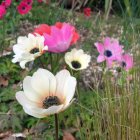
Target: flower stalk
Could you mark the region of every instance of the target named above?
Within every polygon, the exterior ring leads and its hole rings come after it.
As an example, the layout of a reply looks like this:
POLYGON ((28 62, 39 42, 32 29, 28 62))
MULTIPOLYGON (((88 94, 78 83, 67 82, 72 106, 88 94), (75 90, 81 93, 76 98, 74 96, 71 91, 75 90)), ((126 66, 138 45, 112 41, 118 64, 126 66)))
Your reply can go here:
POLYGON ((58 114, 54 114, 55 118, 55 140, 58 140, 58 134, 59 130, 58 125, 58 114))

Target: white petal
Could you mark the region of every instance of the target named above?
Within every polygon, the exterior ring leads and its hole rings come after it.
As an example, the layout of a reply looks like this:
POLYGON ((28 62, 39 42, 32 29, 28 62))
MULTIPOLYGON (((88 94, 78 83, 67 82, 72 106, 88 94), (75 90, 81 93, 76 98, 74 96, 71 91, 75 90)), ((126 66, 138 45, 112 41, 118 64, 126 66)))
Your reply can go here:
POLYGON ((19 44, 21 44, 28 38, 26 36, 19 36, 17 40, 18 45, 19 44))
POLYGON ((70 75, 67 79, 67 81, 65 81, 64 90, 62 91, 64 96, 66 97, 66 98, 65 102, 68 103, 71 101, 74 95, 77 81, 75 80, 77 79, 71 76, 70 78, 70 75))
POLYGON ((91 59, 91 56, 86 54, 85 54, 81 56, 79 56, 79 61, 81 64, 81 68, 79 69, 83 70, 81 69, 86 69, 88 66, 91 59))
POLYGON ((44 111, 47 116, 53 114, 59 113, 63 107, 65 105, 59 105, 57 106, 52 106, 47 109, 44 109, 47 111, 44 111))
POLYGON ((69 107, 73 102, 75 99, 74 97, 71 101, 66 103, 63 107, 61 111, 63 111, 69 107))
POLYGON ((23 88, 25 96, 30 100, 35 101, 37 102, 41 100, 42 98, 39 93, 35 90, 34 89, 31 84, 31 81, 32 77, 28 76, 26 76, 23 82, 23 88))
POLYGON ((21 105, 27 107, 38 107, 39 103, 35 102, 32 101, 28 99, 25 95, 23 91, 20 91, 16 93, 16 98, 21 105))
POLYGON ((24 45, 19 44, 21 45, 17 44, 13 46, 13 50, 15 54, 21 54, 25 51, 24 46, 24 45))
POLYGON ((20 62, 20 67, 23 69, 25 69, 25 66, 27 62, 30 62, 26 60, 20 62))
POLYGON ((23 107, 23 108, 25 112, 26 113, 31 116, 38 118, 44 118, 45 116, 43 113, 37 112, 34 110, 32 109, 34 108, 29 108, 23 107))
POLYGON ((45 117, 49 115, 58 113, 62 110, 63 106, 64 105, 61 105, 57 106, 52 106, 47 109, 38 108, 34 108, 30 107, 29 108, 25 107, 23 107, 24 111, 28 114, 35 117, 40 118, 41 118, 45 117))
POLYGON ((59 97, 61 99, 62 97, 62 100, 65 99, 65 103, 69 103, 73 97, 75 92, 76 83, 76 79, 74 77, 70 76, 70 74, 67 70, 63 70, 59 72, 56 76, 57 82, 57 86, 56 93, 59 97))
POLYGON ((35 72, 32 78, 32 87, 40 94, 45 97, 52 95, 54 95, 56 88, 56 81, 55 77, 52 73, 47 70, 43 69, 38 69, 37 72, 35 72))
POLYGON ((70 74, 69 71, 65 70, 61 70, 61 71, 57 73, 55 77, 56 77, 56 83, 57 81, 56 85, 57 85, 56 89, 56 93, 58 96, 63 98, 62 95, 63 97, 63 92, 65 84, 68 78, 69 76, 70 78, 70 74))

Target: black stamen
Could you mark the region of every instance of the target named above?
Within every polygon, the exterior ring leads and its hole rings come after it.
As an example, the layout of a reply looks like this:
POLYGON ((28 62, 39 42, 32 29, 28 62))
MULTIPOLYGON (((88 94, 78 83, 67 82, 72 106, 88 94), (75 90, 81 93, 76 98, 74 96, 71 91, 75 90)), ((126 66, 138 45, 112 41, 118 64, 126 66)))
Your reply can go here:
POLYGON ((37 48, 35 48, 31 50, 30 53, 33 53, 31 54, 39 52, 39 49, 37 48))
POLYGON ((49 96, 48 98, 47 96, 43 102, 43 108, 47 109, 49 107, 55 105, 60 105, 61 103, 58 97, 56 96, 49 96))
POLYGON ((22 7, 22 10, 25 10, 26 8, 27 7, 22 7))
POLYGON ((123 60, 121 64, 123 66, 121 67, 126 67, 126 64, 123 60))
POLYGON ((72 61, 71 63, 74 68, 77 69, 81 67, 81 64, 77 61, 72 61))
POLYGON ((111 57, 112 56, 112 52, 109 50, 105 50, 104 55, 108 57, 111 57))

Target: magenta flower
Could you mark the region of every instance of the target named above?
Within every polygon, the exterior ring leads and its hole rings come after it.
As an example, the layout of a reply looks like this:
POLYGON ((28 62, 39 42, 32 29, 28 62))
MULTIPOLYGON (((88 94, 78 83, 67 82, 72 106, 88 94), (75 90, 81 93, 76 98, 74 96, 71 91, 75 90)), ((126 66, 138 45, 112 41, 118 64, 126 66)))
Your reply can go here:
POLYGON ((132 56, 128 54, 124 54, 124 56, 123 54, 120 62, 120 65, 126 70, 128 70, 132 68, 133 66, 133 57, 132 56))
POLYGON ((11 4, 12 0, 5 0, 0 4, 6 7, 7 9, 11 4))
POLYGON ((29 5, 26 3, 22 1, 18 6, 17 9, 19 13, 19 14, 23 15, 28 13, 31 9, 32 8, 31 5, 29 5))
POLYGON ((56 26, 52 26, 51 29, 51 34, 44 34, 45 40, 44 45, 46 46, 47 44, 48 48, 48 51, 51 52, 57 53, 64 52, 69 48, 72 40, 73 34, 73 26, 69 25, 71 24, 66 24, 66 23, 61 27, 63 28, 57 28, 56 26))
POLYGON ((99 53, 99 55, 97 59, 98 64, 99 63, 101 62, 106 61, 108 66, 111 67, 113 61, 117 61, 121 60, 122 51, 123 53, 122 47, 119 43, 119 41, 113 38, 106 37, 104 40, 103 44, 101 43, 96 42, 95 45, 99 53))
POLYGON ((36 0, 39 2, 37 3, 42 3, 44 1, 42 0, 36 0))
POLYGON ((22 0, 23 2, 30 6, 32 6, 33 0, 22 0))
POLYGON ((0 19, 4 18, 3 17, 6 13, 6 11, 5 6, 0 5, 0 19))

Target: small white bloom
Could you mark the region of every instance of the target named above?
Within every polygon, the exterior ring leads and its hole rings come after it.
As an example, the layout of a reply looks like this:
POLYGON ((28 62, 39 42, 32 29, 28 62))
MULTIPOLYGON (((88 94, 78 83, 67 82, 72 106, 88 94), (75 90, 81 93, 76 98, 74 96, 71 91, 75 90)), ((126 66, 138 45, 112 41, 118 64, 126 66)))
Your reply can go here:
POLYGON ((32 34, 28 34, 28 37, 24 36, 22 36, 18 37, 17 42, 17 44, 13 46, 13 50, 15 54, 13 57, 15 57, 12 60, 13 63, 19 62, 21 67, 21 68, 25 68, 25 64, 28 62, 33 61, 35 58, 40 56, 41 54, 42 56, 43 51, 48 49, 48 47, 46 46, 44 46, 44 37, 42 36, 40 36, 36 34, 36 36, 32 34), (34 54, 34 51, 38 51, 36 52, 34 54))
POLYGON ((23 91, 20 91, 16 93, 16 98, 21 105, 22 105, 25 112, 30 115, 38 118, 42 118, 52 114, 55 114, 60 112, 64 110, 72 103, 72 99, 74 95, 75 91, 76 83, 76 79, 70 75, 69 71, 65 70, 62 70, 55 75, 57 76, 55 76, 50 72, 48 70, 42 69, 38 69, 33 75, 32 77, 30 76, 25 77, 24 81, 23 82, 23 91))
POLYGON ((88 67, 91 57, 90 55, 85 54, 83 50, 82 49, 78 50, 76 49, 72 49, 72 51, 71 52, 67 52, 65 55, 65 62, 69 65, 71 69, 78 70, 86 69, 88 67))

